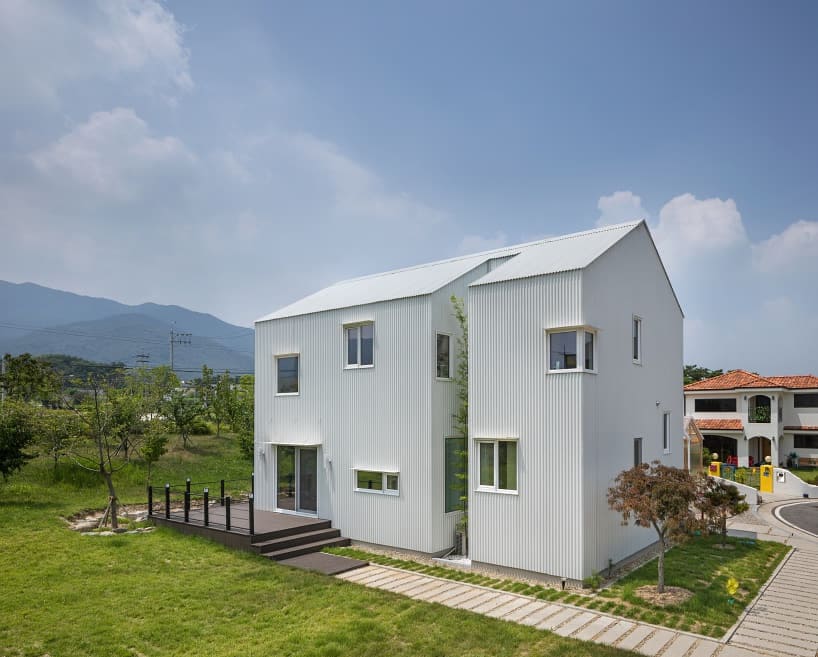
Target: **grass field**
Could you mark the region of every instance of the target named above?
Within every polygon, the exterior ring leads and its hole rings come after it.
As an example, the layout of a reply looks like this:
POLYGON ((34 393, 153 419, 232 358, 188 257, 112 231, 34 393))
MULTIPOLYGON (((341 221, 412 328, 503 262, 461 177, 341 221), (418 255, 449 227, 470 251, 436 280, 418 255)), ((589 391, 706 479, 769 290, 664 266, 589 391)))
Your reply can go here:
MULTIPOLYGON (((332 656, 336 655, 501 656, 569 655, 599 657, 626 653, 605 647, 561 638, 552 634, 355 585, 324 576, 288 569, 253 555, 234 551, 162 528, 147 534, 89 537, 68 530, 62 518, 83 509, 105 507, 105 490, 91 477, 64 465, 54 475, 47 460, 37 460, 0 487, 0 656, 76 657, 80 655, 116 657, 189 655, 215 657, 231 655, 332 656)), ((199 437, 191 454, 175 447, 157 466, 154 481, 204 480, 248 476, 249 469, 231 440, 199 437)), ((120 494, 126 502, 144 501, 143 469, 136 464, 120 476, 120 494)))

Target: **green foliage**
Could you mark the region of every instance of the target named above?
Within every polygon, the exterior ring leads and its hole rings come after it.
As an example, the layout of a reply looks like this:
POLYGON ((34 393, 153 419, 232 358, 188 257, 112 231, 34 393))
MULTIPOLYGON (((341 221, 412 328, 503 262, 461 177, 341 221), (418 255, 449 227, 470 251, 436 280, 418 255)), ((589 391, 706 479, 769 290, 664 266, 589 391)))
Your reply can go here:
POLYGON ((457 391, 457 400, 458 406, 454 418, 455 431, 459 437, 463 437, 464 450, 458 450, 458 456, 460 460, 457 478, 457 490, 463 515, 460 521, 460 530, 466 533, 468 520, 468 415, 469 411, 468 378, 468 322, 463 299, 452 295, 451 302, 454 314, 460 327, 460 334, 457 339, 457 365, 454 380, 457 391))
POLYGON ((26 402, 33 402, 48 403, 54 399, 60 389, 60 381, 56 374, 49 364, 33 357, 31 354, 25 353, 15 357, 8 354, 4 355, 2 365, 0 369, 0 389, 8 399, 26 402))
POLYGON ((229 420, 234 407, 237 402, 237 397, 233 387, 232 379, 229 372, 225 371, 217 380, 213 393, 210 411, 217 428, 216 433, 217 437, 221 435, 221 427, 223 423, 229 420))
POLYGON ((174 429, 182 438, 185 448, 189 447, 189 438, 192 434, 197 422, 201 419, 202 407, 198 399, 180 390, 172 390, 161 405, 161 412, 173 425, 174 429))
POLYGON ((149 421, 143 435, 143 442, 141 448, 141 454, 143 459, 147 466, 147 471, 146 484, 151 485, 151 473, 152 467, 163 455, 167 453, 168 448, 169 436, 166 432, 165 422, 158 418, 154 418, 149 421))
POLYGON ((233 401, 231 405, 229 418, 232 429, 237 435, 240 448, 244 458, 252 462, 254 457, 254 378, 251 374, 240 377, 239 383, 234 393, 233 401))
POLYGON ((0 404, 0 474, 5 482, 9 476, 23 467, 27 461, 33 458, 34 454, 26 450, 34 444, 37 431, 37 423, 35 415, 35 409, 28 403, 11 399, 0 404))
POLYGON ((712 370, 694 364, 692 365, 684 365, 684 386, 694 382, 710 378, 724 374, 723 369, 712 370))
POLYGON ((49 365, 62 380, 86 380, 91 376, 111 376, 116 372, 123 370, 125 366, 123 362, 102 363, 64 354, 48 354, 36 357, 38 360, 49 365))
POLYGON ((726 545, 727 535, 727 522, 728 518, 747 511, 749 507, 745 501, 745 495, 741 494, 736 486, 715 479, 711 477, 704 477, 705 481, 701 488, 697 505, 709 521, 709 526, 716 529, 722 537, 722 545, 726 545))
POLYGON ((592 575, 587 577, 583 579, 583 587, 591 589, 595 591, 599 589, 603 581, 603 579, 599 572, 593 569, 592 575))

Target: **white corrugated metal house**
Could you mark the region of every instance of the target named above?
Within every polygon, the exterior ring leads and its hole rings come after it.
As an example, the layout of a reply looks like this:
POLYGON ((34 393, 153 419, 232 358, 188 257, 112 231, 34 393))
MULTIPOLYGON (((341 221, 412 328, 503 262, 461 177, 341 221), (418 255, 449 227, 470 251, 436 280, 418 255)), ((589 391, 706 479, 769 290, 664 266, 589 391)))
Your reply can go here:
POLYGON ((621 526, 619 517, 607 509, 606 492, 616 474, 639 460, 682 464, 682 313, 644 221, 613 226, 337 283, 260 319, 256 324, 256 508, 317 515, 327 519, 352 540, 436 554, 451 548, 458 518, 454 454, 461 443, 454 429, 458 327, 449 298, 464 297, 469 321, 469 542, 472 561, 577 580, 627 557, 655 540, 651 532, 621 526))

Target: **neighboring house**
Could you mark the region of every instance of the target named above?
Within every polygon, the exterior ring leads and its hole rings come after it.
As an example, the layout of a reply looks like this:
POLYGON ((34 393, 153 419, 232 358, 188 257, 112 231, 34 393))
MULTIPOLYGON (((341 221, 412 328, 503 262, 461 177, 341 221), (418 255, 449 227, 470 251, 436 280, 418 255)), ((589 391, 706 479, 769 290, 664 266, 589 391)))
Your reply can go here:
POLYGON ((810 375, 798 376, 762 376, 742 370, 733 370, 722 375, 688 384, 684 389, 686 415, 693 417, 704 438, 705 447, 718 454, 721 460, 735 459, 740 467, 764 462, 765 457, 770 456, 772 465, 784 465, 789 454, 795 452, 800 458, 818 458, 818 377, 810 375))
POLYGON ((652 531, 621 526, 620 517, 607 509, 606 493, 616 474, 638 462, 660 459, 675 466, 682 464, 682 314, 645 222, 634 222, 340 282, 264 317, 256 323, 256 508, 317 515, 327 519, 352 540, 433 554, 451 549, 458 520, 458 453, 465 443, 455 430, 458 325, 452 311, 451 295, 465 299, 469 325, 469 545, 473 562, 579 580, 646 547, 656 539, 652 531))

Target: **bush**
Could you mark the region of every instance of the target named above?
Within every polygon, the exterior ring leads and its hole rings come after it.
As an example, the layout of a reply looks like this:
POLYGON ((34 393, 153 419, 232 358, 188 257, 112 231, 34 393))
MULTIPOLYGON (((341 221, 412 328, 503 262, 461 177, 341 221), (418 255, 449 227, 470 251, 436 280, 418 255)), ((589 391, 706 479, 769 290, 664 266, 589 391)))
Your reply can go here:
POLYGON ((212 428, 209 423, 202 419, 197 419, 192 422, 190 434, 193 435, 212 435, 214 432, 212 428))

